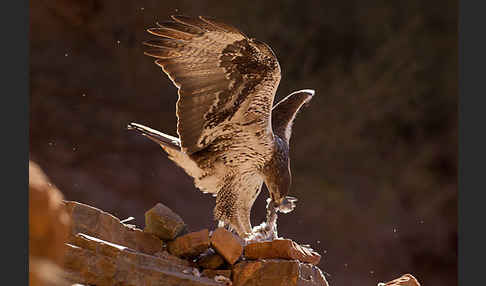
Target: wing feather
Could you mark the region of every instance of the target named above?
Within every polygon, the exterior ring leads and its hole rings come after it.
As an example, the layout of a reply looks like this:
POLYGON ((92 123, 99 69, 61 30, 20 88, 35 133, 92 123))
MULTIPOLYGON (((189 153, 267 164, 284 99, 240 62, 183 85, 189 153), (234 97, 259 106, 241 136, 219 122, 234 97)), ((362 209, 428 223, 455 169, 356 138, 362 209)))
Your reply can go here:
POLYGON ((181 15, 174 15, 170 17, 180 23, 191 26, 199 28, 206 32, 215 31, 220 31, 220 29, 219 29, 213 25, 202 20, 201 18, 197 17, 192 17, 181 15))
POLYGON ((160 59, 174 59, 182 56, 181 54, 176 51, 172 49, 164 48, 166 47, 162 47, 160 48, 147 50, 144 52, 146 55, 154 57, 160 59))
POLYGON ((157 25, 163 29, 170 29, 179 32, 181 32, 192 35, 200 35, 204 32, 201 28, 189 25, 184 24, 179 22, 170 21, 166 21, 161 24, 157 23, 157 25))
POLYGON ((179 89, 176 112, 178 119, 177 131, 181 140, 182 151, 191 154, 200 151, 217 139, 231 140, 231 135, 225 132, 232 129, 227 127, 227 123, 235 123, 245 128, 241 131, 246 134, 262 134, 267 135, 250 141, 259 144, 267 143, 272 138, 271 119, 271 109, 276 89, 280 80, 280 67, 272 50, 264 43, 248 38, 236 28, 211 18, 205 17, 171 16, 172 21, 157 23, 158 27, 147 30, 158 38, 143 43, 150 48, 145 54, 157 58, 156 62, 179 89))
POLYGON ((294 92, 290 94, 275 105, 272 110, 272 119, 273 129, 274 133, 289 143, 292 131, 293 122, 297 114, 302 106, 310 101, 314 95, 315 91, 310 89, 305 89, 294 92))
POLYGON ((156 36, 164 37, 172 39, 187 40, 193 39, 193 35, 185 32, 184 31, 180 31, 169 28, 164 27, 160 27, 158 28, 149 28, 147 31, 152 34, 156 36))

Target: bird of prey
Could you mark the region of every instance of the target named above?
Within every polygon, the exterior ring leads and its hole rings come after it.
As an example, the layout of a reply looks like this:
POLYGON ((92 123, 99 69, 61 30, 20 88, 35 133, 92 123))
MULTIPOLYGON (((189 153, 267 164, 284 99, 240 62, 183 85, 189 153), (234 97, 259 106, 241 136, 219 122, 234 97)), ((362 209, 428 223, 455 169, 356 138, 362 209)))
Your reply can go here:
MULTIPOLYGON (((247 239, 253 234, 250 219, 251 208, 264 182, 269 190, 270 224, 274 223, 276 211, 287 212, 293 209, 296 199, 288 197, 291 181, 289 146, 293 121, 299 109, 313 97, 315 91, 307 89, 294 92, 273 106, 275 94, 281 78, 281 70, 274 52, 264 43, 246 36, 236 28, 211 18, 203 17, 171 16, 171 21, 157 23, 157 27, 148 29, 149 33, 157 37, 144 43, 148 48, 144 54, 156 58, 155 63, 162 68, 178 89, 178 99, 176 107, 178 137, 170 136, 140 124, 130 123, 128 127, 137 131, 159 144, 172 161, 184 169, 187 174, 192 177, 197 188, 216 197, 214 216, 219 224, 237 232, 240 237, 247 239)), ((276 225, 271 225, 270 237, 274 238, 276 234, 276 225)))

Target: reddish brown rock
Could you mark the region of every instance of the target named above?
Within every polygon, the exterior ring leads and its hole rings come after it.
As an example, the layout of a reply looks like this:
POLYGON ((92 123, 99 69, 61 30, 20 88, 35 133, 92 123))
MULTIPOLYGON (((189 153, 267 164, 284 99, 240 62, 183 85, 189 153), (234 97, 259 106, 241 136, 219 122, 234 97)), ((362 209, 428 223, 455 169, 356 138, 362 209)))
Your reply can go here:
POLYGON ((231 275, 232 271, 228 269, 226 270, 207 269, 204 269, 201 275, 212 279, 216 276, 223 276, 229 278, 231 278, 231 275))
POLYGON ((197 262, 197 265, 202 268, 209 269, 216 269, 220 267, 220 266, 224 264, 224 260, 223 257, 218 254, 210 254, 200 258, 197 262))
POLYGON ((272 241, 258 242, 249 244, 245 247, 244 252, 244 256, 249 259, 270 258, 295 259, 300 261, 317 265, 321 259, 321 255, 311 249, 300 245, 289 239, 276 239, 272 241))
POLYGON ((153 235, 144 232, 140 229, 121 223, 119 219, 110 214, 98 209, 81 203, 70 201, 65 201, 66 207, 73 222, 71 229, 70 240, 78 233, 83 233, 106 241, 125 246, 138 251, 148 254, 153 254, 162 250, 162 241, 153 235))
POLYGON ((211 237, 211 244, 216 251, 230 264, 234 264, 243 253, 243 247, 241 243, 239 238, 229 231, 223 228, 217 228, 213 233, 211 237))
POLYGON ((171 262, 175 264, 178 264, 186 266, 195 266, 193 262, 180 258, 169 253, 165 250, 156 253, 153 255, 164 260, 171 262))
MULTIPOLYGON (((286 260, 274 259, 251 261, 243 261, 234 265, 232 269, 206 269, 200 274, 190 261, 179 258, 163 250, 157 252, 152 255, 140 252, 129 246, 116 243, 81 233, 77 233, 71 237, 65 259, 64 278, 70 282, 86 285, 168 285, 195 286, 218 285, 257 285, 328 286, 326 281, 318 267, 295 260, 286 260)), ((204 251, 210 254, 204 257, 218 257, 221 262, 222 257, 209 248, 210 242, 208 230, 204 230, 181 236, 168 244, 168 250, 181 256, 192 257, 204 251)), ((110 217, 98 218, 98 223, 84 223, 92 226, 109 225, 110 217), (100 224, 99 220, 107 220, 100 224)), ((91 232, 107 235, 97 227, 91 232)), ((89 220, 93 217, 87 215, 74 217, 89 220)), ((216 231, 216 238, 220 235, 216 231)), ((95 216, 99 213, 94 211, 95 216)), ((148 235, 140 231, 144 235, 148 235)))
POLYGON ((65 278, 71 282, 92 285, 165 285, 198 286, 221 285, 212 279, 194 275, 194 268, 177 263, 176 264, 174 258, 169 260, 154 256, 134 251, 129 248, 86 235, 82 234, 77 234, 73 240, 73 244, 67 244, 68 248, 65 259, 65 278))
POLYGON ((168 242, 167 246, 169 253, 181 257, 193 257, 198 255, 208 249, 210 244, 209 237, 209 233, 207 229, 203 229, 202 231, 189 233, 179 237, 172 241, 168 242))
POLYGON ((171 209, 160 203, 157 203, 152 209, 148 210, 145 214, 145 225, 144 231, 155 235, 163 240, 172 240, 174 239, 185 230, 186 225, 180 216, 173 212, 171 209))
POLYGON ((63 202, 63 195, 49 180, 36 163, 29 161, 29 285, 39 286, 46 285, 66 285, 60 275, 62 273, 61 268, 66 249, 65 242, 67 240, 71 223, 63 202))
POLYGON ((63 272, 61 268, 55 263, 48 259, 41 258, 34 256, 29 256, 29 286, 65 286, 70 285, 62 277, 63 272))
POLYGON ((292 261, 286 260, 268 259, 270 260, 243 261, 236 264, 233 268, 233 286, 304 286, 329 286, 321 271, 316 266, 299 262, 294 260, 292 261))
POLYGON ((401 277, 385 283, 379 283, 378 286, 420 286, 420 284, 416 278, 413 275, 409 274, 405 274, 401 276, 401 277))
POLYGON ((71 222, 67 212, 63 203, 63 195, 48 179, 39 167, 34 162, 29 162, 29 255, 50 260, 55 264, 62 265, 62 260, 64 255, 65 247, 64 243, 68 237, 71 222))

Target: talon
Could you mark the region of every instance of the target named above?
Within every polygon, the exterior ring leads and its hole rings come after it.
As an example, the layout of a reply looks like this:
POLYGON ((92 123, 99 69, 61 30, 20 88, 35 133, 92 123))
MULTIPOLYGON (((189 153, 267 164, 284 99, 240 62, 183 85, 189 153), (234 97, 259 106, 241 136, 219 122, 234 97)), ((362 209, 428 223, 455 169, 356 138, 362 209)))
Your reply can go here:
POLYGON ((299 200, 297 198, 289 196, 286 196, 278 208, 279 211, 283 213, 288 213, 292 211, 293 211, 296 206, 296 202, 299 200))

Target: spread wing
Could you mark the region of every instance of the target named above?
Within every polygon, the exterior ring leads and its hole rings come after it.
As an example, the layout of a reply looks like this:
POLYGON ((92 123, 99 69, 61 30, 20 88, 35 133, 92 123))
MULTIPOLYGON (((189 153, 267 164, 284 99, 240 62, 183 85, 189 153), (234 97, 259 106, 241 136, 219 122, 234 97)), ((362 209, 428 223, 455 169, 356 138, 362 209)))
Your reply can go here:
POLYGON ((177 131, 181 140, 181 145, 184 152, 191 154, 203 149, 214 141, 231 124, 250 129, 252 134, 268 134, 267 139, 271 137, 271 110, 276 89, 280 80, 280 67, 272 50, 264 43, 248 38, 235 28, 215 20, 203 17, 172 16, 173 21, 165 22, 154 28, 147 30, 158 38, 143 43, 151 48, 144 53, 157 59, 156 64, 160 66, 178 88, 178 97, 176 113, 178 118, 177 131))

